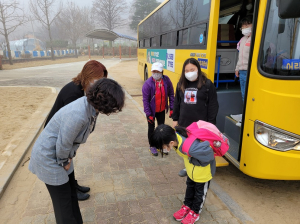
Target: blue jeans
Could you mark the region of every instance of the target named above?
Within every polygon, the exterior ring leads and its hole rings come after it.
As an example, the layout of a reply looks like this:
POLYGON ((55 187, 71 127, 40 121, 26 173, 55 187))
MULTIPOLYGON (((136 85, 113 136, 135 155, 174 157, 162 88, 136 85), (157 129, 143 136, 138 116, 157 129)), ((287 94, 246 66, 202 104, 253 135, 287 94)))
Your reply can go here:
POLYGON ((247 71, 245 70, 240 70, 239 72, 239 76, 241 91, 243 102, 244 102, 245 91, 246 83, 247 75, 247 71))

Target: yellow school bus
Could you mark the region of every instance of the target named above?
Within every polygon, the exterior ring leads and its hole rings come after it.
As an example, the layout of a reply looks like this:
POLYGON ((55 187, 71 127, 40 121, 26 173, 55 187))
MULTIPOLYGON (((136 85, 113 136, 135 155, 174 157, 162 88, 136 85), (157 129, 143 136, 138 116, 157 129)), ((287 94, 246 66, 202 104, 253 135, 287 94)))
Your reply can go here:
POLYGON ((219 103, 220 107, 217 119, 217 126, 230 140, 231 146, 225 157, 244 173, 255 178, 283 180, 300 180, 300 33, 300 18, 298 0, 189 0, 166 0, 141 22, 138 27, 138 71, 142 79, 146 80, 151 74, 150 67, 154 62, 159 61, 164 65, 164 74, 169 76, 175 88, 182 71, 182 65, 187 58, 194 57, 199 61, 202 69, 214 83, 217 89, 219 103), (239 83, 234 73, 238 57, 237 43, 242 37, 239 24, 242 18, 248 15, 253 16, 253 23, 245 96, 245 100, 243 104, 239 83), (233 115, 242 114, 241 126, 237 126, 238 120, 233 115))

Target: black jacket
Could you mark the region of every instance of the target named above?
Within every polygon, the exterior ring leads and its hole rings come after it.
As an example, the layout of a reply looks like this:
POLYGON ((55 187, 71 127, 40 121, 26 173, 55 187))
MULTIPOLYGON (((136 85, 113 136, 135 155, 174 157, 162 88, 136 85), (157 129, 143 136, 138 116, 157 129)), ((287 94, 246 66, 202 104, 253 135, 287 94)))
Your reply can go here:
POLYGON ((66 105, 84 96, 84 91, 82 86, 81 85, 77 85, 73 82, 70 82, 63 87, 59 93, 53 106, 51 110, 45 123, 45 127, 57 111, 66 105))
POLYGON ((189 82, 184 94, 179 88, 177 83, 174 105, 173 110, 172 120, 177 121, 180 126, 185 127, 189 126, 190 124, 199 120, 203 120, 211 123, 216 125, 216 117, 218 112, 219 106, 218 102, 217 97, 216 89, 213 83, 207 78, 206 84, 199 89, 197 89, 197 82, 189 82))

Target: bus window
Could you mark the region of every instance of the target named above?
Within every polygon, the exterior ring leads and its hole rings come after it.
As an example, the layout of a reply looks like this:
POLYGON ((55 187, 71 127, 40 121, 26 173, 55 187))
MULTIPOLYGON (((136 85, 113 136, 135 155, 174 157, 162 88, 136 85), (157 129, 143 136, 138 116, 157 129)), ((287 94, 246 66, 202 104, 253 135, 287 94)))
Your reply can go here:
POLYGON ((142 40, 140 41, 139 42, 139 47, 141 48, 145 47, 143 45, 143 40, 142 40))
POLYGON ((169 13, 170 22, 169 22, 173 28, 179 29, 200 22, 209 20, 210 4, 210 0, 188 0, 190 1, 182 0, 172 0, 167 4, 170 4, 169 13))
POLYGON ((161 45, 162 47, 165 46, 176 46, 177 34, 177 32, 170 32, 172 33, 168 33, 163 35, 162 36, 161 42, 162 41, 161 45))
POLYGON ((172 19, 170 17, 170 8, 171 2, 166 4, 158 11, 161 11, 161 15, 162 21, 161 26, 160 28, 161 32, 166 32, 168 31, 176 28, 176 25, 175 27, 173 23, 172 25, 172 19))
POLYGON ((232 14, 227 16, 221 17, 219 19, 219 24, 227 24, 229 20, 233 17, 234 14, 232 14))
POLYGON ((276 0, 272 0, 270 6, 267 16, 267 20, 265 30, 264 29, 265 34, 260 52, 260 66, 263 72, 261 73, 264 75, 275 78, 281 78, 284 76, 287 78, 291 77, 300 79, 300 33, 299 28, 300 18, 290 19, 280 19, 278 16, 278 8, 276 5, 276 0))
POLYGON ((151 38, 151 47, 159 47, 160 45, 160 36, 156 36, 156 37, 151 38))
POLYGON ((167 2, 158 10, 149 17, 141 24, 139 26, 138 32, 139 40, 146 39, 144 46, 145 48, 149 47, 172 46, 177 46, 177 43, 182 46, 191 45, 206 45, 206 40, 204 35, 207 28, 209 22, 210 6, 211 0, 171 0, 167 2), (163 35, 161 39, 152 38, 159 35, 163 35), (179 40, 177 40, 177 32, 179 32, 179 40), (148 43, 147 38, 151 38, 151 42, 148 43), (193 32, 193 36, 188 35, 191 32, 193 32))
POLYGON ((144 42, 146 48, 149 47, 150 47, 150 39, 145 39, 144 42))
POLYGON ((188 45, 189 43, 189 29, 182 29, 184 30, 180 30, 179 33, 178 45, 188 45))
POLYGON ((206 43, 206 24, 201 24, 190 28, 189 44, 192 45, 205 45, 206 43))

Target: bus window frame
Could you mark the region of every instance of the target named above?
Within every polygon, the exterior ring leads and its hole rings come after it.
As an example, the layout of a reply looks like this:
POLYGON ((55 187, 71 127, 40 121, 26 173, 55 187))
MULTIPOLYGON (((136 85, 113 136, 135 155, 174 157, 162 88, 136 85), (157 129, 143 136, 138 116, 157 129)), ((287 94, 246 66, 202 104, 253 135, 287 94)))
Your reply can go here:
POLYGON ((142 48, 151 48, 151 38, 144 38, 144 47, 142 48), (149 41, 149 47, 146 47, 146 41, 149 41))
MULTIPOLYGON (((157 36, 160 36, 160 42, 159 46, 153 47, 151 45, 151 41, 150 43, 150 47, 145 47, 145 40, 144 43, 143 48, 138 48, 141 49, 146 49, 150 48, 155 49, 172 49, 172 48, 184 50, 185 49, 192 49, 207 50, 207 44, 208 38, 207 36, 209 32, 209 22, 211 11, 211 4, 212 0, 210 0, 209 4, 209 8, 208 19, 183 27, 173 29, 166 32, 159 33, 154 36, 143 37, 142 39, 149 39, 153 38, 157 36), (200 45, 179 45, 179 31, 181 30, 188 29, 191 27, 199 25, 203 25, 201 24, 206 24, 205 39, 205 43, 200 45), (162 35, 167 34, 173 32, 177 32, 176 45, 165 46, 162 46, 162 35)), ((137 26, 139 27, 158 12, 158 11, 162 9, 165 5, 164 5, 161 7, 156 11, 153 14, 140 24, 137 26)), ((139 34, 138 36, 138 41, 139 39, 139 34)), ((165 3, 168 4, 169 2, 165 3)))
POLYGON ((169 49, 173 48, 180 49, 194 49, 207 50, 207 42, 208 38, 207 38, 209 27, 209 20, 207 20, 191 25, 187 26, 181 29, 176 29, 166 32, 162 33, 158 35, 147 38, 144 38, 144 40, 146 39, 150 39, 150 47, 145 47, 145 42, 142 49, 152 48, 153 49, 169 49), (179 32, 182 30, 191 28, 200 25, 204 25, 202 24, 206 24, 205 36, 205 40, 204 44, 198 45, 179 45, 179 32), (177 34, 176 41, 176 45, 162 46, 162 35, 164 35, 172 32, 176 32, 177 34), (152 41, 151 43, 152 38, 158 37, 159 36, 160 41, 159 45, 158 45, 154 47, 152 45, 152 41))
POLYGON ((144 45, 144 39, 141 39, 139 42, 139 48, 143 48, 144 45), (143 46, 141 46, 142 44, 143 46))
POLYGON ((268 21, 270 11, 271 1, 273 0, 268 0, 267 5, 267 11, 265 14, 263 31, 262 32, 261 40, 262 40, 260 44, 259 53, 257 63, 257 67, 260 74, 265 77, 268 78, 280 80, 300 80, 300 76, 288 76, 274 75, 263 71, 261 62, 263 58, 263 54, 262 54, 265 41, 266 32, 268 21))
MULTIPOLYGON (((247 105, 247 101, 249 85, 250 80, 251 76, 250 72, 252 67, 252 59, 254 51, 254 47, 256 38, 257 26, 258 20, 259 6, 260 2, 258 1, 256 1, 254 5, 253 17, 252 28, 252 35, 251 39, 249 56, 248 63, 247 73, 249 74, 247 77, 245 85, 245 97, 244 95, 245 101, 243 105, 243 114, 241 124, 241 129, 239 143, 240 141, 238 152, 238 160, 236 161, 240 162, 241 160, 241 156, 243 144, 243 137, 245 130, 244 131, 245 120, 245 116, 247 105)), ((242 165, 246 166, 245 164, 242 165)))

